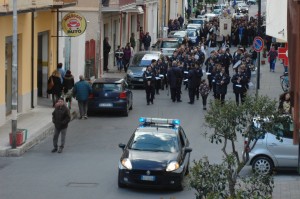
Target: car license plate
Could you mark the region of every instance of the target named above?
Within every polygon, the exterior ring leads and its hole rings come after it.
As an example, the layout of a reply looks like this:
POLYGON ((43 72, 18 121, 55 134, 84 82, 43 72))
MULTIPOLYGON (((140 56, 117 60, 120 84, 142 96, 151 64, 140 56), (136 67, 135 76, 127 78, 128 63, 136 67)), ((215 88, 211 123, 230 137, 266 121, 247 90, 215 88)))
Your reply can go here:
POLYGON ((141 180, 146 181, 155 181, 155 176, 148 176, 142 175, 141 178, 141 180))
POLYGON ((140 82, 143 82, 143 79, 139 79, 140 82))
POLYGON ((99 107, 112 107, 113 106, 112 103, 101 103, 100 102, 99 107))

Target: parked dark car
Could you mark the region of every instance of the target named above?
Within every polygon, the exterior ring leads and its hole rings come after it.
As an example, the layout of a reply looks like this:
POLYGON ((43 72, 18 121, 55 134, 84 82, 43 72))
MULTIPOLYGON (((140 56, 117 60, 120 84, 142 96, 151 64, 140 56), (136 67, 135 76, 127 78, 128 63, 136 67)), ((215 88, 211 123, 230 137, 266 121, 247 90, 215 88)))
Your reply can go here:
POLYGON ((181 44, 177 38, 158 38, 156 43, 152 45, 152 49, 157 51, 161 51, 164 56, 172 56, 173 52, 178 48, 179 48, 180 44, 181 44))
POLYGON ((174 38, 178 39, 179 44, 181 44, 184 39, 187 35, 187 33, 184 29, 184 31, 180 30, 181 31, 170 31, 169 35, 168 33, 168 38, 174 38))
POLYGON ((183 129, 180 125, 180 121, 175 119, 151 118, 140 118, 141 124, 135 131, 129 140, 128 144, 119 144, 119 147, 123 149, 123 153, 120 159, 119 163, 118 186, 121 188, 128 186, 151 188, 168 188, 182 190, 183 188, 183 180, 185 175, 189 173, 190 153, 192 150, 189 146, 189 141, 183 129))
POLYGON ((127 72, 127 76, 126 76, 128 84, 131 88, 136 87, 144 87, 144 85, 143 74, 146 69, 146 67, 150 65, 152 60, 153 59, 158 60, 158 59, 163 57, 162 52, 158 51, 141 51, 136 53, 135 52, 134 56, 130 62, 127 72))
POLYGON ((133 106, 133 96, 132 92, 128 88, 128 84, 124 79, 118 78, 100 78, 95 80, 92 84, 92 93, 89 97, 88 106, 88 113, 95 113, 101 111, 115 111, 120 112, 123 116, 128 116, 129 110, 131 110, 133 106))

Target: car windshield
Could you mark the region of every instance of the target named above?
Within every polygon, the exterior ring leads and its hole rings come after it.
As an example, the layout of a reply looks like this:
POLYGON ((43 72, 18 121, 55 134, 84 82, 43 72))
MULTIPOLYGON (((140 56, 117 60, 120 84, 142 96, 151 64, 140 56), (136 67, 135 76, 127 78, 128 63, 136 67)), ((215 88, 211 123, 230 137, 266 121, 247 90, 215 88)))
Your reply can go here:
POLYGON ((130 149, 135 150, 147 151, 160 152, 169 152, 171 153, 178 152, 178 142, 177 138, 175 134, 166 133, 162 132, 150 132, 136 131, 133 139, 129 147, 130 149))
POLYGON ((136 54, 133 58, 131 65, 131 66, 138 67, 142 67, 149 66, 151 64, 151 60, 153 59, 157 60, 158 59, 158 55, 156 54, 136 54))
POLYGON ((162 48, 178 48, 178 41, 162 41, 161 49, 162 48))
POLYGON ((239 7, 248 7, 247 4, 243 3, 239 3, 238 6, 239 7))
POLYGON ((219 5, 217 5, 213 8, 216 9, 220 9, 223 8, 219 5))
POLYGON ((121 84, 117 83, 119 84, 115 83, 95 83, 92 85, 92 89, 98 92, 101 91, 99 92, 103 91, 105 92, 112 91, 121 91, 122 87, 121 89, 121 84))

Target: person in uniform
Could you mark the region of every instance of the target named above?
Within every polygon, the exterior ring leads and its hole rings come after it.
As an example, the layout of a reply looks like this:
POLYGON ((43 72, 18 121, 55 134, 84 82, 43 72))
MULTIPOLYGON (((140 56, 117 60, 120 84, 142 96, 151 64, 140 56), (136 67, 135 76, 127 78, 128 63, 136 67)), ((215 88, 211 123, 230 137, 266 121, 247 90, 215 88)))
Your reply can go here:
POLYGON ((154 87, 155 85, 155 75, 152 71, 152 69, 151 65, 149 65, 143 75, 143 78, 145 87, 146 95, 147 105, 151 104, 149 103, 153 104, 154 97, 155 91, 154 87))
POLYGON ((242 104, 245 100, 246 95, 247 91, 247 87, 248 79, 244 71, 243 72, 243 67, 239 67, 238 70, 238 71, 231 79, 232 84, 233 82, 233 89, 236 99, 236 104, 239 105, 239 104, 240 99, 242 104))
POLYGON ((220 100, 223 105, 225 101, 225 96, 227 93, 227 86, 230 82, 230 76, 226 74, 225 69, 225 67, 222 67, 220 72, 217 73, 215 77, 216 85, 216 99, 220 100))
POLYGON ((201 79, 203 75, 202 69, 199 64, 200 63, 195 63, 195 67, 197 72, 197 84, 195 92, 196 92, 195 94, 198 101, 199 99, 199 91, 200 93, 199 88, 201 81, 201 79))
POLYGON ((174 103, 177 99, 177 102, 182 102, 181 99, 181 87, 182 77, 182 73, 180 69, 177 65, 177 62, 175 61, 172 62, 172 67, 169 69, 167 74, 170 87, 171 94, 171 98, 174 103))
POLYGON ((194 103, 196 92, 196 88, 198 84, 198 75, 194 65, 195 64, 191 64, 190 70, 188 72, 188 89, 189 97, 190 101, 187 103, 191 104, 195 104, 194 103))

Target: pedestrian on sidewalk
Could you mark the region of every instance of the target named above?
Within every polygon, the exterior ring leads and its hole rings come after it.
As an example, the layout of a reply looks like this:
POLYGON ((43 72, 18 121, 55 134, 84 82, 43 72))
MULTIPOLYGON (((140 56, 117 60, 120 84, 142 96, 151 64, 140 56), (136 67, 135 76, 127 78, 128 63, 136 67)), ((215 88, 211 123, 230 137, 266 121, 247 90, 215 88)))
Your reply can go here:
POLYGON ((62 66, 64 65, 62 63, 58 63, 57 66, 57 70, 59 71, 61 79, 61 83, 63 84, 63 79, 66 73, 66 72, 63 68, 62 66))
POLYGON ((127 69, 130 61, 131 55, 131 47, 130 45, 132 44, 128 43, 127 44, 124 49, 123 51, 124 55, 123 56, 123 64, 125 73, 127 73, 127 69))
POLYGON ((292 108, 290 94, 289 92, 284 92, 286 93, 281 94, 279 98, 279 105, 278 109, 279 113, 284 114, 291 114, 292 112, 292 108))
POLYGON ((55 126, 54 130, 55 128, 53 139, 53 145, 54 147, 51 152, 53 153, 58 151, 58 153, 61 153, 63 149, 65 144, 65 140, 68 124, 70 121, 71 120, 70 113, 69 109, 66 106, 63 98, 59 98, 56 104, 55 103, 55 108, 52 114, 52 122, 53 122, 55 126), (61 135, 61 143, 58 150, 58 140, 60 133, 61 135))
POLYGON ((120 73, 123 68, 123 59, 124 53, 120 46, 120 44, 117 48, 117 50, 115 52, 115 56, 117 64, 118 71, 120 71, 120 73))
POLYGON ((103 63, 104 67, 104 71, 108 72, 109 68, 108 70, 108 61, 109 55, 111 48, 111 46, 108 41, 110 39, 107 37, 105 37, 103 44, 103 50, 104 62, 103 60, 104 64, 103 63))
POLYGON ((135 49, 136 43, 135 38, 135 34, 133 33, 131 33, 130 41, 131 45, 132 48, 135 49))
POLYGON ((267 55, 269 57, 268 60, 270 64, 270 72, 275 72, 275 65, 278 54, 276 50, 275 51, 275 46, 272 46, 271 49, 267 55))
POLYGON ((73 90, 73 94, 78 102, 78 104, 80 115, 79 119, 88 119, 87 113, 88 99, 88 98, 92 91, 92 89, 89 83, 84 79, 83 75, 80 75, 79 78, 80 79, 75 85, 73 90))
POLYGON ((146 32, 145 36, 143 38, 144 49, 145 51, 149 51, 150 50, 151 40, 151 35, 150 37, 149 32, 146 32))
POLYGON ((64 79, 63 82, 63 87, 65 98, 67 103, 69 103, 69 104, 68 108, 71 109, 72 96, 73 92, 74 83, 74 79, 73 75, 72 75, 70 70, 67 70, 65 75, 63 79, 64 79))
POLYGON ((48 82, 48 87, 47 92, 48 94, 52 94, 52 104, 54 108, 55 104, 59 98, 60 98, 62 93, 63 87, 61 79, 61 75, 59 71, 58 70, 54 70, 51 76, 49 77, 48 82), (49 85, 52 84, 52 86, 50 89, 49 85))

